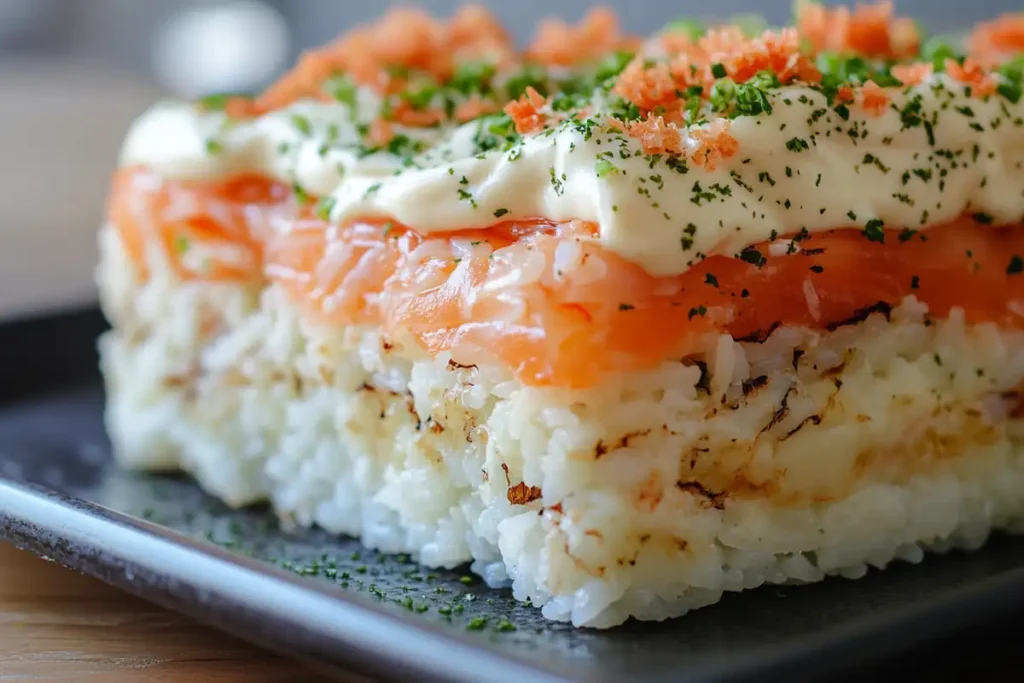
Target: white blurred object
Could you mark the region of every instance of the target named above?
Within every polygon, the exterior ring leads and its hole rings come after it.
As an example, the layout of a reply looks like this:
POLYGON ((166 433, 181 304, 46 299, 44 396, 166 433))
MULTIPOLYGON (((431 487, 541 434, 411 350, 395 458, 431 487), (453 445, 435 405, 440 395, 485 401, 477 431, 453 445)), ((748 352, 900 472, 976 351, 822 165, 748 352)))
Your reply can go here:
POLYGON ((245 1, 191 9, 176 16, 157 32, 153 57, 155 74, 163 85, 183 98, 197 98, 214 93, 254 89, 275 76, 288 56, 290 37, 286 21, 276 10, 262 3, 245 1))

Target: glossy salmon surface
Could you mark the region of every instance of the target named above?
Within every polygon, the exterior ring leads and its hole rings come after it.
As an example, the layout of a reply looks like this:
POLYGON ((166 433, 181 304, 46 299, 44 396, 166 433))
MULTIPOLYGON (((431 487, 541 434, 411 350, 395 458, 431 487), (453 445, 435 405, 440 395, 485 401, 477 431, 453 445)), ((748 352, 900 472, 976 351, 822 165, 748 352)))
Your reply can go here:
POLYGON ((762 339, 779 324, 829 329, 897 304, 911 294, 928 305, 932 316, 945 317, 953 307, 962 307, 968 322, 993 322, 1004 327, 1020 327, 1024 317, 1024 228, 989 225, 982 216, 969 216, 925 230, 887 229, 867 234, 860 228, 843 227, 810 235, 798 233, 754 246, 735 256, 712 255, 677 277, 655 277, 596 242, 597 225, 580 221, 557 223, 544 220, 505 222, 475 230, 423 236, 392 222, 376 220, 333 225, 318 217, 313 202, 298 203, 287 186, 249 175, 214 184, 166 183, 139 169, 119 173, 110 202, 110 217, 129 253, 145 274, 147 245, 157 244, 181 279, 211 281, 268 281, 280 283, 309 317, 328 325, 380 325, 385 333, 408 332, 432 355, 448 351, 462 365, 499 360, 528 385, 590 386, 611 371, 640 371, 705 347, 703 334, 725 332, 738 339, 762 339), (199 262, 189 262, 189 253, 206 254, 199 262))

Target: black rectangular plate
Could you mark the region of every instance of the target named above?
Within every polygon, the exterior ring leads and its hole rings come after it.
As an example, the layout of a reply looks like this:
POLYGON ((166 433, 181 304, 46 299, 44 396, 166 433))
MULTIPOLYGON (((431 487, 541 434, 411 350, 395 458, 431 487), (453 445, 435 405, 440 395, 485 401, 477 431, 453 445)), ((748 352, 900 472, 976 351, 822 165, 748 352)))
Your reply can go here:
POLYGON ((97 310, 89 310, 0 325, 0 538, 262 645, 309 662, 351 680, 351 671, 375 678, 457 681, 620 681, 812 679, 827 676, 896 655, 931 660, 932 667, 949 667, 949 658, 926 650, 940 638, 965 639, 965 629, 982 634, 1004 628, 991 619, 1010 616, 1024 604, 1024 538, 995 536, 981 552, 931 556, 918 566, 899 564, 856 581, 833 579, 811 586, 766 588, 728 596, 719 604, 661 624, 631 624, 607 631, 580 630, 544 621, 535 608, 514 604, 508 591, 490 589, 464 572, 429 571, 401 557, 386 557, 318 531, 289 532, 279 528, 267 510, 230 511, 184 479, 130 474, 113 467, 102 423, 103 392, 96 369, 95 337, 105 326, 97 310))

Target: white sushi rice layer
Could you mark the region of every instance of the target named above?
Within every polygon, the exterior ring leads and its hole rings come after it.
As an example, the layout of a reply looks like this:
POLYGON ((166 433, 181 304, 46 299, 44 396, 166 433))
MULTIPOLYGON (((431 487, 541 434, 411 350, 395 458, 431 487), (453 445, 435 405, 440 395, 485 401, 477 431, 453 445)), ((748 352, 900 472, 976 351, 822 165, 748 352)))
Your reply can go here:
POLYGON ((141 469, 186 469, 211 493, 237 506, 269 497, 282 519, 361 538, 367 546, 387 552, 406 552, 432 568, 469 563, 491 585, 510 583, 516 597, 542 607, 545 617, 591 627, 610 627, 630 618, 662 620, 718 601, 723 594, 769 583, 813 582, 832 574, 853 578, 896 559, 918 562, 926 550, 979 547, 994 528, 1015 529, 1024 518, 1024 422, 1014 418, 1024 377, 1024 334, 987 325, 966 325, 960 312, 932 322, 924 306, 910 298, 891 312, 827 332, 782 327, 763 343, 739 343, 726 336, 708 337, 703 369, 692 362, 669 362, 650 372, 613 377, 592 390, 523 387, 499 366, 462 368, 368 328, 334 329, 310 326, 278 287, 179 283, 154 257, 149 281, 139 283, 114 231, 101 231, 100 283, 104 307, 116 328, 102 340, 103 367, 109 386, 108 427, 121 463, 141 469))

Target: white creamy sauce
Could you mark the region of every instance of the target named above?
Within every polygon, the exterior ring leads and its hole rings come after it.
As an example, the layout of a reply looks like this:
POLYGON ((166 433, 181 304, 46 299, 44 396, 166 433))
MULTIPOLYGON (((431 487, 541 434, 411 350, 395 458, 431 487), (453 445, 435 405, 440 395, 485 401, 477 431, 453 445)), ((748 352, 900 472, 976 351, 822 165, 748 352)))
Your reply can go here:
MULTIPOLYGON (((769 91, 772 113, 732 119, 730 133, 738 142, 738 152, 711 171, 688 162, 685 174, 642 154, 638 142, 597 124, 589 138, 574 124, 561 124, 551 132, 527 137, 512 150, 474 154, 479 121, 448 129, 395 129, 422 142, 426 149, 406 167, 398 156, 383 152, 360 156, 356 122, 368 122, 375 102, 361 100, 355 117, 346 105, 305 102, 248 122, 230 123, 222 113, 200 113, 193 105, 162 103, 138 121, 124 146, 122 165, 143 165, 170 179, 212 180, 242 171, 255 171, 297 185, 310 195, 334 198, 332 220, 379 217, 396 220, 422 233, 484 227, 501 220, 542 217, 554 220, 578 218, 598 223, 600 243, 657 275, 679 274, 704 255, 735 255, 748 246, 780 236, 882 222, 886 228, 925 229, 967 212, 984 213, 996 223, 1021 221, 1024 210, 1024 101, 1015 105, 996 95, 986 100, 964 96, 963 86, 939 76, 907 93, 889 90, 894 106, 875 118, 853 103, 845 121, 817 91, 796 86, 769 91), (914 97, 920 98, 920 117, 932 123, 905 126, 899 112, 914 97), (598 158, 607 159, 616 170, 597 174, 598 158)), ((691 151, 696 142, 684 136, 691 151)))

